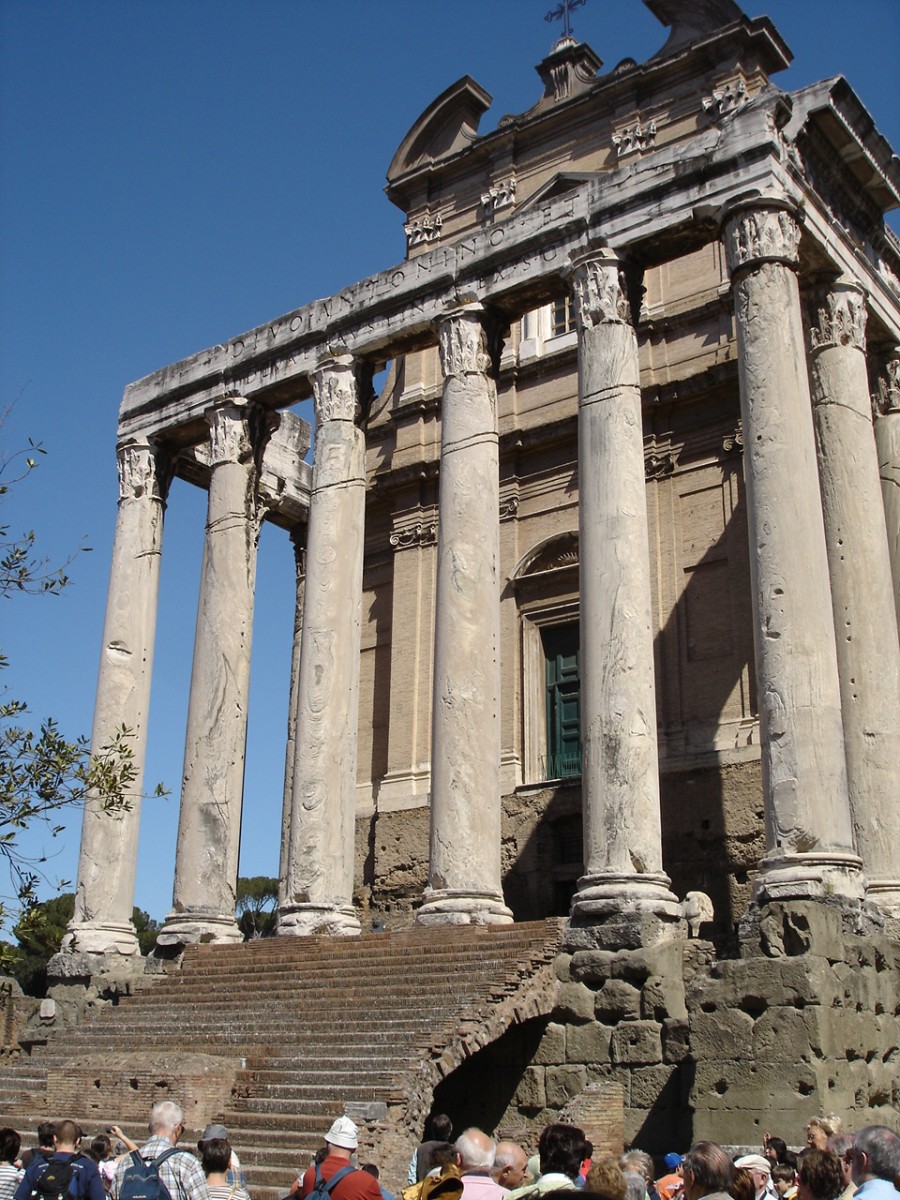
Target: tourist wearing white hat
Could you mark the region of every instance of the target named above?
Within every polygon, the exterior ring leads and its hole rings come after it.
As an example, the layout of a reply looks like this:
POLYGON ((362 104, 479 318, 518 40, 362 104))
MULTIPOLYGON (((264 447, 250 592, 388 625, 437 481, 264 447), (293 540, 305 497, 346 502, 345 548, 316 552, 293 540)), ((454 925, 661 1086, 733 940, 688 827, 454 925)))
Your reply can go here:
POLYGON ((320 1195, 324 1192, 329 1200, 382 1200, 379 1184, 370 1174, 352 1167, 351 1159, 358 1146, 358 1130, 356 1125, 349 1117, 341 1116, 335 1120, 325 1137, 327 1153, 321 1163, 313 1163, 303 1175, 300 1190, 301 1200, 316 1192, 320 1195))
POLYGON ((734 1167, 746 1169, 753 1179, 755 1190, 756 1200, 777 1200, 777 1193, 774 1189, 771 1179, 771 1161, 759 1154, 749 1154, 736 1159, 734 1163, 734 1167))

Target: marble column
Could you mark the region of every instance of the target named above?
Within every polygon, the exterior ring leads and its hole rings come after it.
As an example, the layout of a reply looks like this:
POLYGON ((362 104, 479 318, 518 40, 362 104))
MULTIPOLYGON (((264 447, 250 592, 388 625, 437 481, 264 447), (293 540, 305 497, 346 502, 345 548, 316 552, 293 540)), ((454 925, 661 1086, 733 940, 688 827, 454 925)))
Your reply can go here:
POLYGON ((638 351, 622 262, 606 247, 574 260, 572 278, 578 329, 579 401, 578 410, 582 771, 585 869, 572 904, 572 924, 614 924, 624 916, 645 915, 665 922, 677 920, 682 912, 662 866, 651 586, 638 351))
POLYGON ((295 609, 292 648, 282 816, 279 870, 279 908, 285 903, 289 856, 292 809, 294 760, 296 751, 296 711, 299 683, 306 564, 305 559, 306 530, 298 527, 290 534, 295 560, 295 609))
POLYGON ((845 766, 835 636, 797 273, 800 227, 788 205, 775 200, 733 211, 726 219, 724 237, 734 296, 744 443, 754 629, 767 849, 753 893, 755 900, 826 897, 830 893, 858 899, 864 884, 854 846, 845 766))
POLYGON ((867 897, 900 916, 900 806, 897 802, 900 753, 900 657, 890 564, 873 429, 865 351, 866 296, 855 281, 841 279, 816 289, 810 301, 809 342, 811 385, 837 651, 848 784, 856 844, 867 880, 867 897))
POLYGON ((509 923, 513 916, 503 902, 500 857, 501 820, 499 694, 499 450, 496 395, 481 307, 470 305, 449 314, 439 325, 439 348, 443 377, 432 729, 429 881, 416 920, 424 924, 509 923))
POLYGON ((898 627, 900 627, 900 347, 896 347, 888 356, 876 381, 876 389, 873 400, 876 447, 891 566, 892 588, 898 627))
POLYGON ((360 423, 359 364, 347 354, 323 360, 313 377, 315 408, 315 450, 307 532, 306 575, 296 707, 291 823, 284 899, 279 909, 279 934, 359 934, 361 925, 353 905, 361 607, 365 516, 365 435, 360 423))
POLYGON ((210 483, 189 702, 172 908, 156 941, 163 946, 199 941, 230 942, 242 940, 235 918, 235 897, 238 868, 249 689, 253 612, 259 521, 256 487, 258 472, 247 406, 229 398, 208 411, 210 483))
POLYGON ((158 449, 147 442, 128 442, 118 447, 119 499, 90 751, 95 755, 111 743, 123 725, 130 731, 134 774, 125 811, 108 813, 95 795, 88 798, 84 811, 74 913, 62 948, 78 952, 135 955, 140 951, 132 920, 158 592, 163 521, 168 480, 158 449))

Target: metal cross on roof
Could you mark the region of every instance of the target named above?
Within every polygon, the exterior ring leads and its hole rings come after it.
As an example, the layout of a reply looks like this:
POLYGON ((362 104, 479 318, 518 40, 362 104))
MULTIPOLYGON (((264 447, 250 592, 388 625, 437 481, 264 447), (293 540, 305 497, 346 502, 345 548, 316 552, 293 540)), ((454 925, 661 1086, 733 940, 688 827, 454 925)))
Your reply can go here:
POLYGON ((572 37, 571 18, 571 11, 585 4, 587 0, 564 0, 557 7, 546 14, 545 19, 548 23, 559 19, 563 21, 564 37, 572 37))

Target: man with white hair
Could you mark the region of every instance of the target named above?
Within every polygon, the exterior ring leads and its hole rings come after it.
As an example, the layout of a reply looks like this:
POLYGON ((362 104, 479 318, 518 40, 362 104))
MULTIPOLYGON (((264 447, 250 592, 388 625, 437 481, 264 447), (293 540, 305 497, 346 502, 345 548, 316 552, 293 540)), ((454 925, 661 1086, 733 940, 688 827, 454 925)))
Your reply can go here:
POLYGON ((892 1196, 897 1200, 894 1181, 900 1170, 900 1137, 886 1126, 871 1125, 864 1128, 855 1134, 853 1147, 847 1154, 851 1157, 853 1181, 858 1185, 854 1200, 891 1200, 892 1196))
POLYGON ((491 1176, 493 1180, 503 1188, 509 1190, 517 1188, 524 1184, 528 1171, 528 1159, 525 1150, 513 1141, 502 1141, 497 1143, 491 1176))
POLYGON ((118 1200, 127 1172, 144 1170, 144 1165, 156 1161, 160 1181, 164 1184, 173 1200, 210 1200, 206 1180, 201 1164, 191 1152, 177 1149, 177 1144, 185 1129, 183 1109, 173 1101, 163 1100, 152 1107, 149 1123, 150 1138, 140 1149, 122 1158, 118 1165, 112 1186, 112 1197, 118 1200))
POLYGON ((734 1163, 734 1167, 746 1169, 750 1175, 754 1184, 756 1200, 772 1200, 775 1194, 771 1182, 771 1162, 760 1154, 750 1154, 737 1158, 734 1163))
POLYGON ((462 1200, 498 1200, 506 1195, 508 1190, 495 1182, 491 1175, 496 1153, 496 1142, 483 1131, 471 1126, 461 1134, 455 1144, 463 1186, 462 1200))

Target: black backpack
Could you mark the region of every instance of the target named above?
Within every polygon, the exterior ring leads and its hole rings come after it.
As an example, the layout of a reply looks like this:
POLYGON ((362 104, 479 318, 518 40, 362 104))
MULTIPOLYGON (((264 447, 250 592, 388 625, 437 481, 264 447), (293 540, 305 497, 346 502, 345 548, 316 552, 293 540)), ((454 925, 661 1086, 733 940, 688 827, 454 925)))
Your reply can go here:
MULTIPOLYGON (((338 1171, 326 1182, 322 1177, 319 1164, 315 1164, 315 1184, 306 1200, 329 1200, 330 1194, 339 1181, 349 1174, 354 1172, 356 1168, 349 1164, 338 1171)), ((123 1200, 121 1190, 119 1200, 123 1200)))
POLYGON ((159 1167, 169 1158, 180 1151, 175 1148, 169 1148, 154 1159, 144 1160, 138 1151, 131 1152, 131 1160, 126 1167, 122 1181, 118 1191, 119 1200, 171 1200, 171 1194, 159 1174, 159 1167))
POLYGON ((46 1169, 35 1180, 31 1193, 32 1200, 66 1200, 75 1172, 72 1159, 52 1159, 48 1161, 46 1169))

